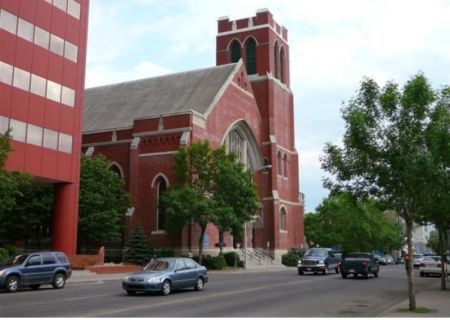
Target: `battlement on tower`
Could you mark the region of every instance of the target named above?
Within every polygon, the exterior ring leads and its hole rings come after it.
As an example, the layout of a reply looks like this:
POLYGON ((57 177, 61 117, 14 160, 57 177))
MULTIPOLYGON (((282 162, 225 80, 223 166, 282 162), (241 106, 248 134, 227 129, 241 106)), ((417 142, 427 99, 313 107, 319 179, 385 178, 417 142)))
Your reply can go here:
POLYGON ((256 16, 253 17, 230 21, 228 16, 220 17, 218 20, 218 34, 238 32, 259 28, 266 25, 270 26, 279 36, 287 42, 288 40, 288 33, 287 29, 283 26, 279 25, 273 18, 272 13, 267 9, 260 9, 256 11, 256 16))

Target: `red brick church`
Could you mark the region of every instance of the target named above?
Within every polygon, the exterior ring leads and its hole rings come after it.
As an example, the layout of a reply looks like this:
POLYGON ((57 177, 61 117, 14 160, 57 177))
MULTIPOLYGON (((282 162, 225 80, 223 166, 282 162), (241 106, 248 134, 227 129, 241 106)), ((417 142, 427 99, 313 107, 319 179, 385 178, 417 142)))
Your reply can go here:
MULTIPOLYGON (((188 145, 193 142, 207 139, 212 147, 225 146, 236 153, 238 157, 254 174, 261 201, 261 208, 254 221, 248 222, 244 238, 233 241, 242 243, 242 247, 262 249, 274 258, 292 248, 303 247, 303 204, 299 189, 298 153, 295 149, 293 95, 290 89, 289 54, 287 30, 275 22, 272 15, 267 9, 258 10, 255 17, 231 21, 227 17, 219 18, 218 26, 216 63, 214 67, 99 87, 86 90, 83 136, 83 151, 87 154, 104 154, 112 161, 111 166, 126 182, 126 187, 132 196, 134 209, 130 210, 128 227, 131 231, 137 223, 143 224, 146 233, 158 247, 174 249, 185 254, 191 242, 195 255, 199 229, 194 225, 190 234, 188 228, 177 234, 167 232, 164 227, 165 217, 157 208, 158 196, 176 183, 173 157, 180 145, 188 145)), ((218 233, 216 227, 210 224, 204 242, 206 252, 217 253, 218 233)), ((232 249, 233 239, 229 234, 225 239, 226 249, 232 249)))

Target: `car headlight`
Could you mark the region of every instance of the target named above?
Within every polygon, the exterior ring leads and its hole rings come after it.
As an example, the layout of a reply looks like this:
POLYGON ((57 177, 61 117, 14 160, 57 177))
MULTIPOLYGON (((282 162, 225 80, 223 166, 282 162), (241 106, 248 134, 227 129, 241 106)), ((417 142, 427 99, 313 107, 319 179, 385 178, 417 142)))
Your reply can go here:
POLYGON ((147 278, 146 281, 148 283, 158 283, 162 282, 163 278, 164 277, 149 277, 151 278, 147 278))
POLYGON ((298 263, 299 266, 302 262, 299 258, 298 263))
POLYGON ((323 264, 325 262, 323 260, 319 260, 318 262, 319 264, 323 264))
POLYGON ((0 276, 3 276, 6 271, 5 270, 1 270, 3 271, 0 271, 0 276))

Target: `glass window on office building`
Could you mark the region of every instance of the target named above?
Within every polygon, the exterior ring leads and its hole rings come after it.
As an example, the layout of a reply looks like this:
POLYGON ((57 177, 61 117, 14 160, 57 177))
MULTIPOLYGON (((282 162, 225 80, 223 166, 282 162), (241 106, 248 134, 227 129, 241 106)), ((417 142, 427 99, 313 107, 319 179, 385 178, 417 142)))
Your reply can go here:
POLYGON ((52 81, 47 81, 47 88, 46 97, 51 100, 58 102, 60 102, 61 96, 61 85, 52 81))
POLYGON ((53 5, 63 11, 66 11, 67 9, 67 0, 53 0, 53 5))
POLYGON ((30 124, 28 124, 27 133, 27 143, 32 144, 38 146, 42 146, 42 140, 43 128, 30 124))
POLYGON ((31 93, 44 97, 46 96, 46 79, 36 75, 32 74, 31 77, 31 84, 30 89, 31 93))
POLYGON ((61 38, 53 34, 51 34, 50 37, 50 51, 59 55, 63 56, 64 50, 64 40, 61 38))
POLYGON ((10 126, 12 139, 16 141, 25 142, 26 140, 26 123, 24 122, 13 119, 11 119, 10 122, 10 126))
POLYGON ((80 19, 80 4, 77 2, 73 0, 68 0, 68 5, 67 12, 72 16, 77 19, 80 19))
POLYGON ((12 84, 13 72, 13 66, 10 65, 2 62, 0 60, 0 82, 10 85, 12 84))
POLYGON ((35 28, 34 41, 35 44, 44 48, 44 49, 48 49, 49 47, 50 36, 49 32, 46 31, 36 26, 35 28))
POLYGON ((57 150, 58 148, 58 132, 48 129, 44 129, 43 138, 43 146, 50 149, 57 150))
POLYGON ((62 93, 61 102, 66 105, 73 107, 75 102, 75 92, 74 90, 63 86, 62 89, 62 93))
POLYGON ((60 133, 59 134, 59 139, 58 150, 63 152, 70 153, 72 152, 72 136, 66 134, 60 133))
POLYGON ((5 30, 11 33, 16 34, 17 24, 17 16, 14 15, 2 9, 1 11, 0 9, 0 28, 5 30))
POLYGON ((19 88, 23 90, 28 91, 30 90, 30 80, 31 74, 28 72, 19 68, 14 68, 14 72, 13 85, 14 87, 19 88))
POLYGON ((5 134, 7 131, 9 127, 9 118, 2 116, 0 116, 0 134, 5 134))
POLYGON ((19 19, 18 26, 18 30, 17 35, 22 38, 28 41, 33 42, 34 30, 34 25, 20 18, 19 19))
POLYGON ((64 57, 74 62, 77 62, 78 48, 78 47, 66 41, 65 44, 65 46, 64 57))

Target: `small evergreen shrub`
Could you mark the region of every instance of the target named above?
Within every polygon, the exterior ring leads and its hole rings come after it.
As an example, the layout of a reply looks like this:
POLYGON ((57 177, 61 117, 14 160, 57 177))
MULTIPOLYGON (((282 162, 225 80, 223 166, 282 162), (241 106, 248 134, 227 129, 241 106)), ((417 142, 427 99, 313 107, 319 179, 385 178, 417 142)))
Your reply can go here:
POLYGON ((233 267, 234 267, 236 263, 238 266, 241 261, 239 256, 236 252, 232 251, 231 252, 227 252, 223 254, 224 259, 225 259, 228 266, 233 267))
POLYGON ((225 259, 222 255, 218 255, 220 256, 204 256, 202 259, 202 265, 206 267, 209 270, 221 270, 228 265, 225 259))
POLYGON ((282 264, 286 266, 297 266, 299 255, 295 253, 291 252, 288 253, 283 255, 282 258, 282 264))
POLYGON ((133 232, 130 237, 128 243, 128 248, 124 255, 124 261, 129 263, 141 265, 146 265, 150 260, 150 251, 146 240, 144 234, 143 228, 140 224, 133 232))

